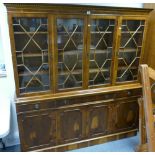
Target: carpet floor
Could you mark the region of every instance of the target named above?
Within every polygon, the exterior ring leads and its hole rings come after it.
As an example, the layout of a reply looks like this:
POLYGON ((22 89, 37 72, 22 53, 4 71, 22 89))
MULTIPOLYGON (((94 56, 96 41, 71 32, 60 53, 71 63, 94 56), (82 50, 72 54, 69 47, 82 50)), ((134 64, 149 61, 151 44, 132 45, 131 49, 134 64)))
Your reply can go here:
POLYGON ((74 152, 135 152, 135 149, 136 147, 139 143, 139 137, 138 135, 133 137, 123 139, 110 142, 109 142, 102 144, 92 146, 79 149, 73 150, 71 151, 74 152))
MULTIPOLYGON (((119 140, 115 141, 109 142, 102 144, 92 146, 79 149, 68 151, 71 152, 134 152, 136 147, 139 143, 139 137, 138 135, 133 137, 132 137, 119 140)), ((7 147, 5 150, 1 149, 0 148, 0 152, 20 152, 20 145, 16 145, 16 146, 7 147)))

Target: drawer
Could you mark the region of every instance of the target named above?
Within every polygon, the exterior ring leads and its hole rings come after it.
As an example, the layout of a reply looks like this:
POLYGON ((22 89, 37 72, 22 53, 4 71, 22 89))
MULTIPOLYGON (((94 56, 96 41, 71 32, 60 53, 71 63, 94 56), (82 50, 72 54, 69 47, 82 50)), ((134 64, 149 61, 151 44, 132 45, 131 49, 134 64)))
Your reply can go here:
POLYGON ((68 100, 61 99, 63 100, 55 100, 57 101, 53 100, 49 101, 44 100, 46 101, 31 102, 22 104, 18 104, 16 105, 17 113, 20 112, 34 111, 41 110, 50 109, 54 109, 64 106, 68 104, 68 100))
POLYGON ((142 89, 134 89, 132 90, 128 90, 120 91, 115 93, 115 99, 120 98, 130 97, 135 96, 141 96, 142 94, 142 89))
POLYGON ((34 103, 30 102, 31 103, 17 104, 16 107, 17 113, 21 112, 34 111, 46 109, 51 108, 55 108, 55 101, 40 101, 36 102, 32 102, 34 103))
POLYGON ((93 93, 90 97, 90 95, 88 96, 77 98, 72 99, 68 99, 66 100, 66 104, 70 105, 75 104, 83 104, 83 103, 96 101, 105 100, 113 99, 115 95, 115 93, 107 93, 107 94, 93 95, 93 93))

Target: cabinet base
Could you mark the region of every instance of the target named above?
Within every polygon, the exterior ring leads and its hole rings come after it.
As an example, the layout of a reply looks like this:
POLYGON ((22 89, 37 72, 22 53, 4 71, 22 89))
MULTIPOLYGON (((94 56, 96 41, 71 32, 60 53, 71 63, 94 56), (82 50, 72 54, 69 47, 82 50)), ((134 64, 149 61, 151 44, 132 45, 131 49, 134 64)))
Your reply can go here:
POLYGON ((131 137, 136 135, 138 130, 137 129, 133 129, 135 130, 132 130, 124 132, 117 133, 109 135, 93 138, 89 139, 76 142, 64 144, 46 148, 36 150, 34 151, 43 152, 41 151, 50 152, 59 152, 71 150, 82 148, 95 145, 98 144, 106 143, 107 142, 117 140, 124 138, 131 137))

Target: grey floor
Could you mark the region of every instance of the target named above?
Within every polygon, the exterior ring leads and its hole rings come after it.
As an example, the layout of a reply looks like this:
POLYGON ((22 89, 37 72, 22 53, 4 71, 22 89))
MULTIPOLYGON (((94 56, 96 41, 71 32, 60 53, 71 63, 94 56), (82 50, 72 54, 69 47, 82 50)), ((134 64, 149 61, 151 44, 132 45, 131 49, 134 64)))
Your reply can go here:
MULTIPOLYGON (((139 143, 139 137, 138 135, 133 137, 132 137, 119 140, 105 143, 103 144, 96 145, 89 147, 79 149, 70 151, 68 152, 134 152, 136 147, 139 143)), ((20 152, 20 145, 15 145, 17 146, 8 147, 4 150, 0 149, 0 152, 20 152)))
POLYGON ((119 140, 105 143, 103 144, 96 145, 89 147, 79 149, 70 151, 73 152, 135 152, 135 149, 136 147, 139 143, 139 137, 138 135, 133 137, 132 137, 119 140))

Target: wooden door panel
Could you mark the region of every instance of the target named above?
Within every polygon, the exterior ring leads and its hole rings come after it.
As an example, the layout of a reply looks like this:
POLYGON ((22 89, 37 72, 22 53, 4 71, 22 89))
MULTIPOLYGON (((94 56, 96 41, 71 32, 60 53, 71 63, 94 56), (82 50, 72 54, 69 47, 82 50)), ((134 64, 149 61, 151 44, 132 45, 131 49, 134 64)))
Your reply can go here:
POLYGON ((82 121, 83 119, 83 115, 81 110, 77 108, 78 109, 65 110, 61 112, 60 113, 60 134, 61 140, 66 142, 68 141, 77 140, 81 138, 82 134, 82 129, 83 125, 82 121))
POLYGON ((116 113, 114 120, 115 120, 114 125, 114 127, 115 131, 119 130, 123 130, 130 129, 138 127, 138 105, 137 101, 127 101, 125 102, 126 101, 118 103, 117 104, 115 108, 115 115, 116 113))
POLYGON ((109 111, 108 105, 94 105, 96 106, 92 106, 89 111, 88 114, 88 124, 89 132, 88 132, 90 137, 95 136, 102 134, 103 135, 107 133, 108 123, 108 116, 109 112, 108 109, 109 111))
POLYGON ((28 115, 28 114, 21 119, 22 123, 22 140, 24 141, 25 147, 25 148, 29 148, 42 146, 52 144, 54 143, 55 137, 56 122, 55 117, 54 115, 48 113, 44 113, 40 114, 36 113, 38 114, 34 114, 28 115))

